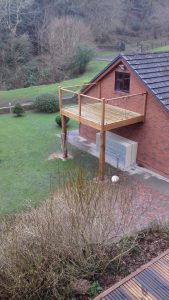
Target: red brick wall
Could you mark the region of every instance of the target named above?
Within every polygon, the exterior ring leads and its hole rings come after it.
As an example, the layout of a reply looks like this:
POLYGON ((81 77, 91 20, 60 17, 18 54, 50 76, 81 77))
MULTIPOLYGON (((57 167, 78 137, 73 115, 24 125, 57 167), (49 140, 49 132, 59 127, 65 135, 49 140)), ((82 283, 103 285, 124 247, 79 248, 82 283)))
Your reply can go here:
MULTIPOLYGON (((113 130, 113 132, 118 134, 122 136, 138 142, 138 148, 137 163, 152 170, 156 171, 161 174, 165 176, 169 177, 169 115, 164 109, 157 101, 152 95, 148 94, 147 108, 145 122, 128 126, 113 130)), ((124 93, 115 92, 114 87, 114 78, 115 72, 112 70, 109 74, 104 77, 101 82, 101 97, 105 98, 109 98, 116 97, 124 93)), ((131 70, 130 72, 131 77, 130 90, 130 94, 138 93, 147 91, 143 84, 136 76, 131 70)), ((80 125, 80 135, 83 136, 92 141, 95 142, 95 138, 96 130, 83 125, 80 125)), ((97 98, 97 92, 96 88, 90 90, 89 94, 97 98)), ((125 107, 130 109, 130 106, 125 107)))

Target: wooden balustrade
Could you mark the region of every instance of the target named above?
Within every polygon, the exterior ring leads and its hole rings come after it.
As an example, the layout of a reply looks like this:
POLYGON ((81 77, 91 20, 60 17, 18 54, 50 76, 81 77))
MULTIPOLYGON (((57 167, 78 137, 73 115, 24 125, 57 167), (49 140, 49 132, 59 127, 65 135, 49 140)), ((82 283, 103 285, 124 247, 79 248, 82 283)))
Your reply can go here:
POLYGON ((111 101, 123 99, 128 98, 139 96, 144 96, 142 95, 148 94, 144 92, 144 93, 131 94, 130 96, 130 94, 125 96, 121 96, 108 99, 106 99, 106 103, 110 102, 111 101))
POLYGON ((105 165, 105 147, 106 131, 125 126, 138 123, 144 121, 146 113, 147 97, 147 93, 139 93, 130 95, 122 96, 110 99, 101 98, 101 82, 96 83, 91 85, 97 85, 96 93, 98 97, 94 97, 89 95, 83 94, 83 90, 77 91, 70 90, 70 88, 77 88, 86 86, 87 91, 90 88, 91 84, 87 84, 81 85, 71 86, 64 88, 59 87, 59 103, 60 113, 62 117, 62 123, 63 155, 65 159, 67 156, 67 150, 66 143, 67 137, 66 120, 66 116, 76 120, 80 123, 93 128, 100 131, 99 164, 99 177, 102 181, 104 179, 105 165), (123 108, 117 105, 113 105, 113 103, 108 103, 114 100, 118 100, 127 99, 135 97, 137 98, 139 96, 143 96, 143 101, 141 102, 143 105, 143 109, 141 113, 138 113, 128 110, 127 107, 123 108), (62 99, 64 92, 72 94, 77 96, 77 102, 70 105, 64 107, 62 99))

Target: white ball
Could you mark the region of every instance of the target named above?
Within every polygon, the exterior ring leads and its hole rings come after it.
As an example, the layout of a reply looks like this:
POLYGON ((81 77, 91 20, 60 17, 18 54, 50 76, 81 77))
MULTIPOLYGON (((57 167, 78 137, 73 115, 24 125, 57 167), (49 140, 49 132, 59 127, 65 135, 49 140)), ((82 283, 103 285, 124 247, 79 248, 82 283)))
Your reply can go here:
POLYGON ((116 175, 114 175, 114 177, 113 175, 111 179, 112 183, 117 183, 119 181, 119 177, 116 175))

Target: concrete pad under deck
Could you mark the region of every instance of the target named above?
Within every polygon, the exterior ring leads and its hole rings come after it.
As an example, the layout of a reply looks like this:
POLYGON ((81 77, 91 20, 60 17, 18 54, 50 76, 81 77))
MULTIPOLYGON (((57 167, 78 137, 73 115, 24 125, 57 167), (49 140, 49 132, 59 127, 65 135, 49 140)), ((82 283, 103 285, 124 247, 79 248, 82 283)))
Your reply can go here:
MULTIPOLYGON (((146 183, 147 185, 156 190, 161 194, 165 196, 169 196, 169 179, 166 178, 160 175, 145 168, 139 167, 138 165, 134 165, 129 168, 124 172, 131 180, 131 181, 135 180, 139 180, 146 183)), ((72 145, 83 151, 84 151, 96 157, 99 157, 99 155, 97 151, 96 152, 96 147, 95 143, 90 142, 86 139, 83 137, 79 136, 79 130, 77 129, 78 130, 73 130, 68 132, 68 142, 72 145)), ((109 165, 113 166, 114 161, 112 162, 110 157, 106 156, 105 160, 109 165)))
MULTIPOLYGON (((79 134, 79 130, 73 130, 68 132, 68 142, 73 145, 80 149, 81 150, 86 152, 94 156, 99 158, 99 154, 97 150, 96 149, 96 144, 88 141, 88 140, 83 137, 82 138, 79 134)), ((106 163, 107 163, 114 167, 113 162, 110 157, 106 156, 105 159, 106 163)), ((115 157, 114 158, 115 160, 115 157)), ((118 162, 117 163, 118 165, 118 162)))

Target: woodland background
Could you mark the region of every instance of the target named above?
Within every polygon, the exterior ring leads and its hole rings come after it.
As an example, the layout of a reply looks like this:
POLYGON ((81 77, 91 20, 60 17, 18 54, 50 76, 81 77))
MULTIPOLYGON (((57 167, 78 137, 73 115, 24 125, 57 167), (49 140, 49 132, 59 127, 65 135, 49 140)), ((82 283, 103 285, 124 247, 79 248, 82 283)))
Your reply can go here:
POLYGON ((0 0, 0 89, 3 90, 56 82, 76 76, 84 72, 87 63, 99 49, 108 49, 114 51, 122 51, 136 47, 141 43, 151 48, 154 43, 168 42, 169 36, 169 0, 105 0, 103 1, 93 0, 5 0, 0 0))

